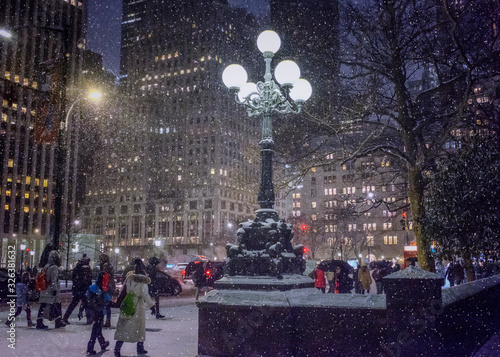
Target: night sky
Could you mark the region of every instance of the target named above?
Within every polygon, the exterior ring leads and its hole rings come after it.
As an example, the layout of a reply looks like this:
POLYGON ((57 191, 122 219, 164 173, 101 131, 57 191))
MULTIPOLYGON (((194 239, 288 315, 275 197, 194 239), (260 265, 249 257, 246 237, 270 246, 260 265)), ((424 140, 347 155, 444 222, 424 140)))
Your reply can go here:
MULTIPOLYGON (((88 0, 88 21, 87 48, 103 55, 104 67, 117 75, 119 74, 121 21, 121 16, 122 0, 88 0)), ((247 8, 258 16, 264 15, 268 10, 268 0, 228 0, 234 6, 247 8)))

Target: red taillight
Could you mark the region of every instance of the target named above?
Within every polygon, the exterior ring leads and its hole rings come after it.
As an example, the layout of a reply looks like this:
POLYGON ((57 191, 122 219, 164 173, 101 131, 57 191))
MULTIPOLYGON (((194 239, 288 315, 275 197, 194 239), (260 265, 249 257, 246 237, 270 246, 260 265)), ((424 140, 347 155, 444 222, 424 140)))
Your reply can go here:
POLYGON ((209 278, 211 275, 211 274, 210 270, 208 270, 207 269, 206 274, 209 278))
POLYGON ((182 272, 183 277, 185 277, 186 272, 184 269, 182 272))

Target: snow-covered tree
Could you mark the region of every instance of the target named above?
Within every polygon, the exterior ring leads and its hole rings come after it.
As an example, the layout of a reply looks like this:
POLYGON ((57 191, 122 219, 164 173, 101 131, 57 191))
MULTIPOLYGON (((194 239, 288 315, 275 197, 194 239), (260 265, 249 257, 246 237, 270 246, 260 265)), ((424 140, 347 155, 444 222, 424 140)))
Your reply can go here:
POLYGON ((335 160, 344 163, 372 155, 386 157, 402 169, 401 178, 406 182, 413 221, 413 228, 418 248, 419 265, 428 270, 434 269, 430 243, 421 232, 425 212, 424 198, 428 182, 428 173, 436 170, 436 162, 442 154, 446 143, 452 140, 457 128, 467 127, 474 118, 471 114, 474 110, 471 101, 479 84, 500 74, 500 42, 498 38, 500 25, 500 1, 472 0, 453 1, 449 0, 367 0, 346 2, 341 9, 341 52, 339 59, 342 64, 342 86, 338 109, 323 117, 306 117, 310 131, 303 136, 302 147, 312 153, 308 162, 309 166, 328 165, 324 160, 329 152, 335 154, 335 160))
POLYGON ((458 257, 464 261, 469 281, 474 275, 472 264, 472 257, 478 257, 482 252, 486 257, 498 254, 500 247, 500 228, 498 224, 500 217, 500 153, 498 136, 492 135, 485 136, 481 135, 473 137, 462 142, 462 147, 447 160, 443 162, 437 174, 432 178, 429 191, 426 198, 426 214, 423 221, 424 235, 430 240, 434 240, 439 244, 438 255, 442 258, 450 260, 458 257))

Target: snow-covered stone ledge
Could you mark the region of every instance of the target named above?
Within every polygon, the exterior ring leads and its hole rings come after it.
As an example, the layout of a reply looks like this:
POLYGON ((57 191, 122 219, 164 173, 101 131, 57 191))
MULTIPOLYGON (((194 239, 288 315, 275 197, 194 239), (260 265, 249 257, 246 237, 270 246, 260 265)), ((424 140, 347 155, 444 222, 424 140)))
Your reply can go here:
POLYGON ((353 309, 386 309, 386 300, 385 295, 335 294, 325 294, 314 288, 305 288, 286 291, 262 291, 240 290, 211 290, 206 296, 201 299, 199 304, 224 304, 228 306, 278 307, 324 308, 353 309))
POLYGON ((445 289, 443 289, 442 294, 442 301, 443 307, 453 304, 459 301, 470 297, 495 286, 500 284, 500 275, 490 277, 481 279, 475 281, 445 289))

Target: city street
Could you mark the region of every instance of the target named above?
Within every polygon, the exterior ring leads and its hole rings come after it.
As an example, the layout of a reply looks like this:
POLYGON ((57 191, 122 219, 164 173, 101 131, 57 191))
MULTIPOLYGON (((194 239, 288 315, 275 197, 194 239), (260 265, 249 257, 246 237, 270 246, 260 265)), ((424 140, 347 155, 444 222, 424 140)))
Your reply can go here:
MULTIPOLYGON (((7 305, 2 303, 2 308, 0 312, 0 330, 4 334, 1 339, 2 343, 0 347, 1 355, 5 357, 53 357, 62 356, 67 357, 84 356, 92 325, 85 325, 85 318, 78 322, 76 309, 69 321, 71 325, 55 330, 54 323, 45 320, 45 324, 49 326, 49 330, 44 331, 26 327, 26 315, 24 311, 16 320, 16 342, 15 349, 8 348, 7 334, 8 330, 3 324, 7 316, 7 305)), ((190 291, 178 297, 163 297, 160 302, 161 313, 167 317, 160 320, 156 319, 150 314, 146 314, 146 339, 145 346, 149 356, 196 356, 197 352, 198 310, 190 291)), ((118 309, 112 309, 112 328, 103 328, 103 335, 110 343, 109 350, 103 353, 99 353, 100 349, 98 343, 94 346, 98 356, 113 356, 114 333, 119 311, 118 309)), ((137 356, 135 344, 125 343, 122 349, 122 356, 127 357, 137 356)), ((34 322, 38 311, 38 303, 33 303, 31 308, 34 322)), ((69 303, 63 303, 63 312, 69 303)))

